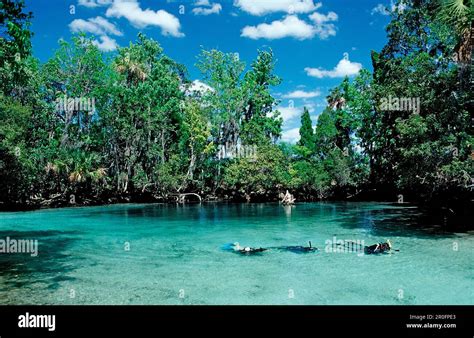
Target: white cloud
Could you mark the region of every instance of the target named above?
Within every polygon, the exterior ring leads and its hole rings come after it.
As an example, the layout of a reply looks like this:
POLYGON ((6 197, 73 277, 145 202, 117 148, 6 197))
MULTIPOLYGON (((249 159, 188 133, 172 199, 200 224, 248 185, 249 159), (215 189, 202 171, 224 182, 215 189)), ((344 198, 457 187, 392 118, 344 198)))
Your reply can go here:
POLYGON ((344 53, 344 56, 332 70, 325 70, 321 68, 312 68, 306 67, 305 70, 308 76, 319 78, 329 77, 330 78, 335 78, 339 77, 352 76, 357 74, 362 68, 362 64, 355 62, 351 62, 347 53, 344 53))
POLYGON ((309 113, 311 113, 315 112, 315 110, 316 104, 315 104, 311 102, 306 102, 304 103, 304 107, 306 107, 309 113))
POLYGON ((307 17, 313 22, 309 23, 303 20, 299 19, 297 15, 288 15, 282 20, 278 20, 274 21, 269 24, 263 23, 256 26, 247 26, 243 28, 241 36, 253 39, 258 39, 262 38, 267 39, 278 39, 288 37, 292 37, 300 40, 309 39, 317 36, 322 39, 326 39, 330 36, 336 36, 336 26, 330 22, 337 21, 338 17, 335 12, 329 12, 327 15, 315 12, 307 17))
POLYGON ((99 37, 100 41, 94 40, 93 43, 95 45, 99 48, 99 50, 106 52, 109 52, 117 49, 118 46, 115 40, 105 35, 99 37))
POLYGON ((214 91, 214 89, 205 83, 199 80, 194 80, 191 85, 190 89, 194 91, 214 91))
POLYGON ((309 92, 301 90, 297 90, 288 93, 282 96, 283 98, 288 99, 302 99, 313 98, 321 95, 321 92, 319 91, 311 91, 309 92))
POLYGON ((371 10, 371 15, 378 14, 386 16, 388 16, 390 13, 386 6, 382 4, 376 4, 378 5, 371 10))
POLYGON ((116 27, 115 25, 103 18, 99 16, 97 17, 88 19, 87 21, 82 19, 77 19, 72 21, 69 25, 71 31, 75 33, 80 32, 90 33, 98 35, 104 35, 109 34, 114 35, 121 36, 122 34, 116 27))
POLYGON ((316 35, 318 35, 321 39, 325 39, 331 36, 336 36, 336 28, 334 24, 329 22, 338 21, 338 15, 332 11, 325 15, 318 12, 312 13, 309 17, 314 23, 314 30, 316 35))
POLYGON ((296 117, 299 117, 301 114, 301 109, 300 109, 296 107, 289 106, 287 107, 278 107, 277 110, 279 111, 284 122, 288 121, 296 117))
POLYGON ((334 12, 331 11, 326 15, 316 12, 313 13, 308 17, 312 20, 317 24, 323 24, 327 22, 336 21, 337 21, 338 17, 338 15, 334 12))
POLYGON ((78 3, 81 6, 90 7, 88 8, 93 8, 97 7, 110 5, 112 2, 112 0, 79 0, 78 3))
POLYGON ((292 37, 301 40, 312 38, 315 34, 313 26, 300 19, 294 15, 290 15, 281 21, 274 21, 269 24, 264 23, 256 26, 247 26, 243 28, 241 36, 253 39, 258 39, 262 38, 269 39, 278 39, 288 37, 292 37))
POLYGON ((106 19, 102 17, 98 16, 99 17, 89 19, 88 21, 99 26, 103 28, 105 32, 110 34, 115 35, 121 36, 122 34, 116 27, 113 23, 110 22, 106 19))
POLYGON ((161 28, 163 35, 169 35, 175 37, 182 37, 185 35, 180 31, 181 27, 179 19, 166 11, 160 10, 155 11, 150 9, 143 10, 137 0, 115 0, 111 6, 107 9, 106 14, 107 17, 125 18, 134 26, 138 28, 145 28, 149 26, 157 26, 161 28))
POLYGON ((321 3, 314 3, 313 0, 234 0, 234 6, 238 7, 242 10, 250 14, 259 16, 264 15, 269 13, 280 12, 285 12, 289 14, 304 13, 308 13, 317 10, 321 5, 321 3))
POLYGON ((215 3, 211 4, 208 0, 200 0, 195 3, 196 8, 193 8, 192 12, 196 15, 204 15, 219 14, 222 9, 222 8, 221 4, 215 3))
POLYGON ((287 130, 282 133, 282 141, 294 144, 295 143, 300 139, 299 128, 294 128, 287 130))
POLYGON ((201 94, 205 93, 209 91, 214 92, 214 88, 211 87, 205 83, 199 80, 194 80, 190 85, 186 86, 182 86, 180 89, 187 93, 186 94, 190 95, 194 93, 201 93, 201 94))
POLYGON ((90 33, 99 36, 99 41, 94 39, 93 44, 97 46, 101 51, 108 52, 112 51, 117 49, 118 45, 115 39, 110 38, 107 34, 113 35, 120 36, 124 35, 116 27, 115 25, 104 18, 98 16, 94 18, 89 18, 88 20, 78 19, 72 21, 69 25, 70 30, 75 33, 78 32, 90 33))
POLYGON ((393 0, 390 1, 390 6, 388 7, 380 3, 375 6, 371 11, 371 15, 378 14, 382 15, 387 16, 391 14, 391 12, 402 12, 406 9, 407 5, 402 1, 397 5, 393 0))

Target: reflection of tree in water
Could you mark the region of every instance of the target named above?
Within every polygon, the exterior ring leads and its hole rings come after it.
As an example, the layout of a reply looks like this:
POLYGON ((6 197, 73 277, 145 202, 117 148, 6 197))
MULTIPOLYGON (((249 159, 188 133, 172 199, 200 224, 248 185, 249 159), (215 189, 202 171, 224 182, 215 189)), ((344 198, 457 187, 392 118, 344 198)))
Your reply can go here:
POLYGON ((38 240, 38 256, 32 257, 30 253, 0 253, 0 277, 2 281, 0 285, 4 289, 0 291, 7 291, 12 288, 18 288, 27 287, 31 284, 41 282, 47 284, 48 289, 56 289, 61 281, 71 280, 75 279, 66 275, 74 269, 70 260, 75 258, 65 253, 75 239, 67 236, 78 233, 74 231, 0 231, 0 238, 5 240, 8 236, 10 239, 38 240))
POLYGON ((352 229, 359 228, 366 228, 373 236, 386 237, 396 236, 405 237, 433 238, 433 235, 444 237, 449 237, 454 236, 454 232, 461 229, 447 228, 439 218, 432 217, 416 208, 402 208, 391 207, 390 208, 367 210, 362 209, 358 211, 353 209, 343 210, 338 210, 338 214, 341 226, 352 229))

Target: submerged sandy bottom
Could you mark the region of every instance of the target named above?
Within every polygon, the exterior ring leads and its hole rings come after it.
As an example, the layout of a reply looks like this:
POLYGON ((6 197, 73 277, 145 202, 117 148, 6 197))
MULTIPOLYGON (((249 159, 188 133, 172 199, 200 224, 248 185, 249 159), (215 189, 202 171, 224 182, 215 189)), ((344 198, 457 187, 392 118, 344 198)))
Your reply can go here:
POLYGON ((378 203, 309 203, 287 208, 276 204, 252 204, 242 205, 210 204, 182 206, 152 205, 120 205, 101 207, 74 208, 15 213, 0 213, 0 238, 38 239, 39 251, 37 258, 27 254, 0 254, 0 304, 315 304, 474 304, 474 234, 441 232, 438 225, 421 225, 417 223, 417 209, 378 203), (389 255, 358 255, 354 253, 331 253, 326 251, 326 241, 331 241, 335 239, 364 241, 369 245, 389 238, 399 251, 389 255), (251 256, 244 256, 221 249, 227 243, 237 241, 244 245, 268 247, 287 245, 306 245, 309 239, 320 252, 304 254, 274 250, 251 256))

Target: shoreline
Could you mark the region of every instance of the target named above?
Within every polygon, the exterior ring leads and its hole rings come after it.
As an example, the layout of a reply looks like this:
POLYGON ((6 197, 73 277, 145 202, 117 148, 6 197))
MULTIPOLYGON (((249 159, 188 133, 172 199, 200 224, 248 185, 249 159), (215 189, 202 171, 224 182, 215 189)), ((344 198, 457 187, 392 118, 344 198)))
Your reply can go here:
POLYGON ((168 205, 166 206, 177 205, 183 206, 190 205, 212 204, 229 205, 239 205, 278 204, 284 207, 295 207, 302 204, 313 203, 373 203, 389 205, 408 208, 417 208, 420 212, 420 220, 422 224, 432 224, 448 231, 460 231, 462 232, 474 230, 474 226, 469 208, 464 208, 455 213, 451 208, 445 207, 440 208, 437 204, 428 205, 415 201, 401 202, 385 199, 329 199, 297 200, 295 204, 291 205, 284 205, 277 199, 272 199, 249 201, 243 201, 235 199, 215 198, 208 198, 204 197, 201 202, 193 200, 182 202, 173 201, 169 199, 157 199, 153 200, 149 199, 120 199, 105 201, 95 201, 91 203, 81 203, 53 205, 30 205, 28 206, 22 205, 15 208, 4 208, 0 203, 0 214, 6 212, 22 212, 48 210, 54 210, 75 208, 98 207, 104 207, 118 205, 168 205))

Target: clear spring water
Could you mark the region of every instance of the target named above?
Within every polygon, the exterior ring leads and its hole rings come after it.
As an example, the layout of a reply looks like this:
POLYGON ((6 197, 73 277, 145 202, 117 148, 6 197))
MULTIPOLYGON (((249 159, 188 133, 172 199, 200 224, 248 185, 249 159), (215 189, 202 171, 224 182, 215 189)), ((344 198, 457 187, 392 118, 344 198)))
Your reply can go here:
POLYGON ((0 304, 315 304, 474 304, 474 233, 453 233, 442 231, 439 225, 422 226, 417 223, 417 208, 377 203, 309 203, 287 208, 277 204, 212 204, 177 206, 171 205, 121 205, 43 210, 30 212, 0 213, 0 239, 10 238, 37 239, 39 244, 37 258, 27 254, 0 254, 0 304), (352 253, 330 253, 325 251, 325 241, 332 240, 335 235, 337 239, 362 240, 368 245, 390 238, 397 252, 381 255, 359 255, 352 253), (269 247, 289 245, 306 245, 309 239, 320 252, 303 254, 274 250, 248 256, 223 250, 225 243, 238 241, 243 245, 269 247))

